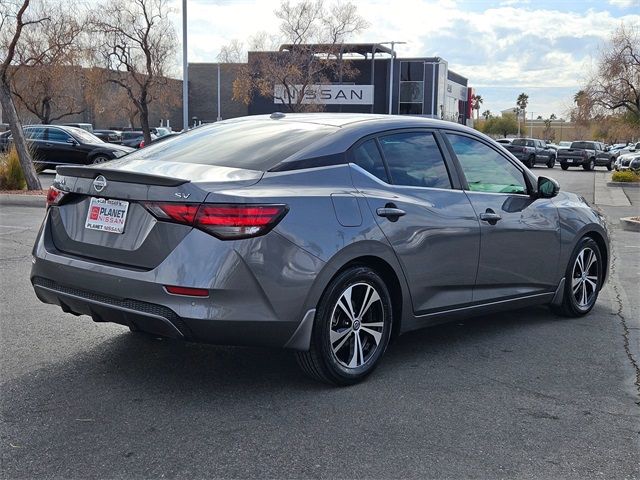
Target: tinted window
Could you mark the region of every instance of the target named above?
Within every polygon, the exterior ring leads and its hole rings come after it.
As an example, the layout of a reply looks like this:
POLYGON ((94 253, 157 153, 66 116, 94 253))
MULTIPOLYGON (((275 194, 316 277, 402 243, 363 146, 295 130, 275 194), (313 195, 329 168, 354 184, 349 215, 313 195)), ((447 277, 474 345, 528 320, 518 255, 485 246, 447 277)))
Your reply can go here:
POLYGON ((129 155, 130 159, 149 159, 165 161, 191 163, 267 171, 283 160, 320 139, 336 131, 338 127, 309 123, 297 123, 285 121, 261 120, 244 120, 218 123, 204 126, 183 134, 168 142, 162 142, 147 147, 129 155))
POLYGON ((413 186, 441 188, 452 188, 444 160, 432 133, 411 132, 384 136, 379 139, 390 173, 393 184, 413 186))
POLYGON ((81 128, 73 127, 67 127, 67 130, 78 140, 83 143, 88 144, 100 144, 104 143, 103 141, 91 133, 81 128))
POLYGON ((570 146, 571 149, 588 149, 595 150, 596 148, 595 144, 592 142, 572 142, 570 146))
POLYGON ((47 137, 49 141, 60 142, 65 142, 69 139, 71 138, 68 134, 60 130, 56 129, 48 129, 48 137, 47 137))
POLYGON ((40 140, 44 139, 44 133, 45 129, 42 127, 31 127, 24 130, 25 137, 30 140, 40 140))
POLYGON ((374 140, 368 140, 353 150, 353 162, 368 172, 385 182, 389 183, 389 181, 382 158, 376 145, 374 140))
POLYGON ((527 193, 526 183, 522 172, 508 160, 490 147, 469 137, 448 133, 447 136, 460 163, 470 190, 475 191, 501 193, 527 193))
POLYGON ((422 81, 424 77, 424 62, 401 62, 400 75, 400 81, 422 81))

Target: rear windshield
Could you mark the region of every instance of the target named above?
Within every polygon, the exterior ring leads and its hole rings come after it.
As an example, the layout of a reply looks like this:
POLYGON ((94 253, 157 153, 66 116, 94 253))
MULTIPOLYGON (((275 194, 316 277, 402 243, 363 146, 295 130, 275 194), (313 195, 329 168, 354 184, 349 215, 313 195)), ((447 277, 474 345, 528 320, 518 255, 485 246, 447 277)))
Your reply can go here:
POLYGON ((572 149, 588 149, 595 150, 595 144, 592 142, 573 142, 570 147, 572 149))
POLYGON ((517 146, 534 146, 534 142, 532 140, 520 139, 514 139, 511 144, 517 146))
POLYGON ((170 139, 134 152, 126 157, 131 160, 140 159, 201 164, 264 171, 268 170, 293 154, 314 142, 336 131, 337 127, 307 123, 282 122, 270 120, 247 120, 235 122, 206 125, 170 139))
POLYGON ((142 137, 143 135, 143 133, 142 132, 132 131, 134 132, 128 131, 127 132, 123 132, 122 135, 123 140, 136 138, 138 137, 142 137))

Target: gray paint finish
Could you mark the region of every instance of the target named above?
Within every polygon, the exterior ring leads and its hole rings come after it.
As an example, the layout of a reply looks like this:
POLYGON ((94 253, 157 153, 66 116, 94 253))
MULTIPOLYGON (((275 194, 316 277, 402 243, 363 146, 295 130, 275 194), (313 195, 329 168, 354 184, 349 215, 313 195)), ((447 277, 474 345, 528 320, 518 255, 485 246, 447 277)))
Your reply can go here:
MULTIPOLYGON (((87 196, 94 196, 90 178, 67 177, 57 186, 76 195, 69 204, 50 208, 35 246, 32 277, 44 278, 62 286, 123 301, 146 302, 173 311, 191 339, 219 343, 306 347, 312 329, 299 324, 316 308, 324 290, 337 272, 352 262, 374 265, 388 272, 385 281, 398 285, 396 333, 483 311, 551 302, 575 244, 584 234, 598 237, 608 258, 608 236, 601 217, 576 195, 562 193, 550 200, 531 195, 483 194, 458 188, 438 189, 384 184, 356 166, 348 163, 274 172, 261 172, 211 166, 157 162, 152 159, 129 161, 125 157, 92 170, 106 177, 109 185, 100 195, 133 202, 126 235, 114 239, 83 231, 82 219, 86 212, 87 196), (273 230, 262 237, 224 241, 194 227, 170 224, 151 218, 138 202, 149 201, 255 204, 287 204, 289 211, 273 230), (169 186, 125 182, 127 175, 149 174, 186 179, 185 183, 169 186), (209 297, 198 298, 167 294, 165 285, 208 289, 209 297), (394 222, 376 215, 377 209, 391 202, 407 213, 394 222), (504 218, 496 225, 483 224, 477 216, 488 207, 500 212, 504 218), (137 251, 147 270, 123 267, 128 253, 137 251), (72 255, 56 247, 63 237, 61 227, 76 246, 72 255), (166 232, 156 246, 144 244, 157 232, 166 232), (175 193, 191 195, 188 201, 175 193)), ((377 115, 303 114, 286 116, 280 120, 258 117, 263 122, 319 123, 337 126, 337 130, 283 160, 281 164, 345 153, 363 137, 401 128, 460 131, 493 145, 490 139, 466 127, 435 120, 377 115)), ((503 157, 519 165, 533 186, 536 177, 501 148, 503 157)), ((455 175, 463 175, 452 152, 444 154, 455 175)), ((59 303, 49 292, 44 301, 59 303)), ((216 126, 245 121, 237 119, 216 126)))

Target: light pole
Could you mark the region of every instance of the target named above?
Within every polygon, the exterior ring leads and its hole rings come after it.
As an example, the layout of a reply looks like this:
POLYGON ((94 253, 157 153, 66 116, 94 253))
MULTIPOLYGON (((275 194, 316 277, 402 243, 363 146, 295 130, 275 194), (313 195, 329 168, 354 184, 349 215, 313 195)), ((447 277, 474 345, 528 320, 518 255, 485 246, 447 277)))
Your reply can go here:
POLYGON ((187 46, 187 0, 182 0, 182 15, 183 51, 183 90, 182 94, 183 96, 183 131, 187 130, 189 125, 188 108, 188 69, 187 46))
POLYGON ((391 44, 391 62, 390 67, 389 90, 389 101, 388 114, 392 114, 392 101, 393 85, 394 63, 396 54, 395 53, 394 46, 397 44, 405 44, 408 42, 398 41, 392 41, 388 42, 380 42, 381 45, 386 44, 391 44))
POLYGON ((518 137, 519 139, 521 134, 520 129, 520 109, 521 108, 517 107, 513 109, 513 110, 516 115, 517 122, 518 126, 518 137))
POLYGON ((221 102, 220 95, 221 89, 220 85, 221 77, 220 68, 220 64, 218 61, 217 68, 217 117, 217 121, 221 121, 222 120, 221 113, 221 102))

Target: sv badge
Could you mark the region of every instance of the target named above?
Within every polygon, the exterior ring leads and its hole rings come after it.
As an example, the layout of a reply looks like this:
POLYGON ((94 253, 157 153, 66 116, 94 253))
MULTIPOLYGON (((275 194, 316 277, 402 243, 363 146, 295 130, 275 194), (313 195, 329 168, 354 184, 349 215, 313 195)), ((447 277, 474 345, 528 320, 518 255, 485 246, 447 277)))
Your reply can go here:
POLYGON ((187 193, 175 192, 174 195, 179 198, 183 199, 187 199, 190 197, 190 193, 187 193))

